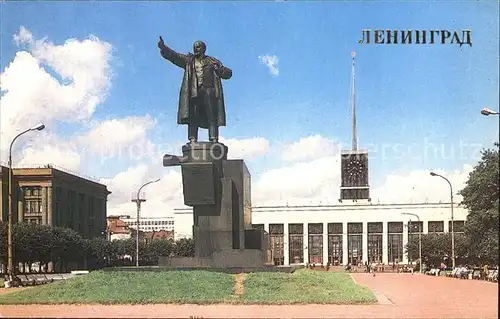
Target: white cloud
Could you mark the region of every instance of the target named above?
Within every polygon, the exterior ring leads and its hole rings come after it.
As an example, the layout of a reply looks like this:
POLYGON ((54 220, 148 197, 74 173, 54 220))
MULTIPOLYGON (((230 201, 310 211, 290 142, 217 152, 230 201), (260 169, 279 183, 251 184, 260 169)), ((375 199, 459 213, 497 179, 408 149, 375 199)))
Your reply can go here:
POLYGON ((112 192, 108 200, 108 215, 121 215, 126 214, 136 216, 136 204, 131 202, 132 196, 136 196, 139 189, 143 184, 149 181, 161 178, 159 182, 148 185, 141 190, 141 197, 145 197, 146 201, 141 207, 141 214, 145 216, 164 216, 172 214, 174 208, 183 207, 182 182, 181 175, 179 169, 164 168, 159 165, 149 165, 142 163, 129 168, 110 179, 101 179, 101 182, 106 184, 112 192))
POLYGON ((19 33, 14 36, 14 42, 19 45, 26 45, 28 51, 19 51, 12 62, 5 69, 0 76, 1 88, 1 117, 0 124, 1 132, 0 147, 4 154, 12 138, 19 132, 39 122, 43 122, 49 127, 59 121, 78 123, 89 119, 93 114, 97 105, 101 103, 105 98, 110 85, 111 72, 110 65, 112 48, 110 44, 92 36, 84 40, 69 39, 63 45, 56 45, 44 39, 40 40, 34 40, 33 35, 25 28, 21 26, 19 33))
POLYGON ((118 157, 127 157, 131 160, 141 159, 144 157, 153 156, 154 144, 147 139, 147 132, 153 128, 156 123, 154 119, 149 116, 141 117, 129 117, 118 119, 113 119, 100 122, 94 125, 92 129, 83 136, 79 138, 79 142, 85 149, 103 159, 118 157))
POLYGON ((74 144, 67 140, 61 138, 51 133, 46 134, 41 134, 31 138, 31 143, 27 143, 27 147, 22 152, 21 157, 16 166, 37 166, 50 164, 58 166, 74 172, 80 172, 81 156, 74 144))
POLYGON ((279 71, 278 66, 279 58, 275 55, 267 55, 267 54, 262 56, 258 56, 259 61, 263 64, 268 67, 269 71, 273 76, 277 76, 279 75, 279 71))
POLYGON ((294 161, 314 158, 318 158, 326 156, 331 156, 337 154, 339 154, 341 147, 340 143, 334 141, 326 138, 319 135, 313 135, 306 137, 302 138, 298 141, 289 145, 284 146, 282 150, 282 156, 283 160, 288 161, 294 161))
MULTIPOLYGON (((404 173, 392 174, 388 175, 383 185, 374 189, 372 193, 372 198, 381 202, 398 203, 412 202, 416 203, 429 202, 449 202, 450 196, 450 191, 449 186, 446 181, 439 177, 432 177, 429 170, 415 170, 404 173)), ((446 172, 442 170, 435 170, 435 172, 441 174, 449 180, 453 188, 455 202, 460 202, 462 197, 456 194, 466 186, 466 182, 469 174, 474 168, 470 165, 464 165, 462 170, 451 172, 446 172)))
POLYGON ((220 141, 228 147, 228 158, 236 158, 251 159, 263 155, 269 151, 269 142, 267 139, 260 137, 254 137, 256 138, 242 139, 241 140, 235 139, 229 139, 221 138, 220 141))
POLYGON ((309 204, 321 202, 325 203, 329 201, 338 201, 337 190, 340 184, 340 157, 327 156, 307 162, 282 167, 264 172, 252 185, 253 205, 286 204, 309 204))

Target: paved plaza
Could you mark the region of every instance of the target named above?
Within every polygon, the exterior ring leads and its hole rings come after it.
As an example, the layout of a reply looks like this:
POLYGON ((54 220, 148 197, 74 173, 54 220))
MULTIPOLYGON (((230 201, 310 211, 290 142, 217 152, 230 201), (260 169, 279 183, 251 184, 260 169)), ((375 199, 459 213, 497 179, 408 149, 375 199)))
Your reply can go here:
POLYGON ((114 305, 110 306, 92 305, 66 305, 44 306, 36 305, 14 306, 0 306, 0 317, 59 317, 88 318, 109 317, 130 318, 134 317, 207 318, 340 318, 498 318, 498 284, 474 280, 464 280, 442 277, 436 277, 417 274, 398 274, 394 273, 378 274, 374 277, 365 273, 353 273, 353 279, 360 284, 370 287, 376 294, 379 299, 379 305, 359 306, 320 305, 266 306, 213 305, 207 306, 185 305, 114 305))

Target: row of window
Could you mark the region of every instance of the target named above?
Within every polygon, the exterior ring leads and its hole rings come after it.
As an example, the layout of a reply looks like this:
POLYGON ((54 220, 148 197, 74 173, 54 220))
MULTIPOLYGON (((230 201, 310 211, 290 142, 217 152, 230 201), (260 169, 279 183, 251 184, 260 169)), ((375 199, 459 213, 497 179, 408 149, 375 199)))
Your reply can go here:
MULTIPOLYGON (((343 257, 343 242, 342 223, 328 223, 328 261, 323 260, 323 224, 322 223, 308 224, 308 251, 307 262, 322 264, 328 262, 334 265, 344 264, 343 257)), ((402 262, 404 252, 403 243, 403 222, 398 222, 388 223, 387 247, 388 251, 388 263, 402 262)), ((359 264, 363 259, 363 234, 362 223, 348 223, 347 247, 348 253, 348 263, 359 264)), ((288 246, 289 252, 289 264, 304 263, 304 247, 303 224, 289 224, 288 246)), ((383 232, 383 223, 367 223, 368 237, 368 262, 382 262, 383 232)), ((284 224, 269 224, 269 241, 271 257, 275 265, 284 265, 284 224)), ((409 223, 408 240, 422 228, 422 222, 418 223, 409 223)), ((454 232, 463 232, 464 221, 454 221, 454 232)), ((429 232, 443 232, 440 227, 433 228, 429 227, 429 232)), ((254 225, 255 228, 265 229, 263 224, 254 225)), ((439 222, 444 226, 444 221, 439 222)), ((435 222, 431 221, 429 225, 435 222)))
MULTIPOLYGON (((363 261, 363 235, 358 234, 348 235, 347 241, 348 257, 347 263, 358 264, 363 261)), ((335 265, 343 264, 343 240, 342 235, 328 235, 328 263, 335 265)), ((289 247, 289 264, 304 263, 304 239, 302 235, 294 234, 290 234, 288 243, 289 247)), ((323 235, 311 234, 308 237, 308 263, 315 263, 322 264, 325 262, 323 258, 323 235)), ((403 258, 403 234, 389 234, 387 239, 388 257, 388 262, 401 262, 403 258)), ((284 265, 284 235, 272 234, 269 238, 272 259, 275 265, 284 265)), ((369 262, 382 262, 382 252, 383 240, 381 234, 368 235, 368 258, 369 262)))
MULTIPOLYGON (((163 220, 161 221, 140 221, 140 225, 150 225, 154 226, 159 225, 174 225, 174 221, 173 220, 167 221, 163 221, 163 220)), ((129 221, 131 222, 126 222, 127 225, 137 225, 137 222, 135 221, 129 221)))
POLYGON ((42 192, 41 191, 41 187, 36 186, 34 187, 22 187, 22 191, 23 191, 25 197, 29 197, 33 196, 35 197, 37 196, 41 196, 42 192))
MULTIPOLYGON (((408 231, 412 233, 417 233, 423 231, 423 222, 413 221, 415 222, 408 222, 408 226, 401 222, 388 222, 388 233, 403 233, 404 227, 409 227, 408 231)), ((367 234, 383 234, 383 222, 367 222, 367 234)), ((428 221, 428 233, 437 233, 444 232, 444 221, 428 221)), ((327 223, 327 234, 343 234, 343 223, 327 223)), ((363 223, 347 223, 347 234, 363 234, 363 223)), ((307 223, 308 234, 323 234, 323 223, 307 223)), ((288 224, 288 230, 289 234, 304 234, 304 224, 288 224)), ((269 234, 284 234, 284 224, 269 224, 269 234)), ((465 221, 454 221, 454 232, 464 232, 465 221)), ((256 225, 254 227, 263 229, 263 224, 256 225)), ((451 231, 451 221, 449 221, 449 228, 451 231)))

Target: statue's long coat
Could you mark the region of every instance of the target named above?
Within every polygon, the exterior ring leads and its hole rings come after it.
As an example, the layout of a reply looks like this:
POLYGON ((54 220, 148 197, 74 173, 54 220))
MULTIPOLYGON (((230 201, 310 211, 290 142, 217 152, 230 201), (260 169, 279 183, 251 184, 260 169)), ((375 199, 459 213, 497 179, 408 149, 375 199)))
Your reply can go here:
MULTIPOLYGON (((194 63, 194 55, 190 53, 186 55, 178 53, 171 49, 165 46, 161 51, 161 55, 166 59, 185 70, 179 96, 178 113, 178 124, 187 124, 194 123, 203 128, 208 128, 208 120, 205 112, 198 112, 192 103, 193 99, 197 97, 197 81, 194 63)), ((229 79, 232 75, 232 71, 228 68, 223 66, 220 61, 212 57, 206 56, 205 58, 209 62, 220 66, 214 75, 214 79, 217 114, 217 126, 226 126, 226 119, 224 99, 221 79, 229 79)))

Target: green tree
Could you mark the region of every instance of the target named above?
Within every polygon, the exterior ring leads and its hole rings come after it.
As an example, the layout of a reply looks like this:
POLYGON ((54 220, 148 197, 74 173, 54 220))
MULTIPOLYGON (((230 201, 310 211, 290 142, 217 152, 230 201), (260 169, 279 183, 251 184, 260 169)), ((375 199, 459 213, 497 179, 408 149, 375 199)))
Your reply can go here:
POLYGON ((182 239, 178 239, 175 243, 174 251, 174 255, 180 257, 194 257, 194 239, 192 238, 180 238, 182 239))
MULTIPOLYGON (((451 233, 430 233, 421 235, 422 243, 422 256, 423 262, 429 266, 433 265, 434 267, 438 267, 443 262, 448 266, 452 266, 451 258, 452 254, 451 245, 451 233)), ((455 254, 457 264, 464 264, 468 262, 468 258, 464 234, 455 234, 455 254)), ((408 243, 405 248, 406 252, 411 256, 416 256, 415 260, 419 255, 419 239, 415 235, 408 243)))
POLYGON ((85 245, 84 245, 87 256, 87 267, 90 269, 97 269, 102 268, 111 263, 114 256, 111 242, 110 242, 103 238, 99 237, 97 237, 90 239, 85 239, 84 241, 85 245))
MULTIPOLYGON (((486 149, 482 151, 482 157, 480 161, 469 175, 466 186, 460 193, 463 197, 462 205, 469 210, 465 226, 466 241, 469 259, 479 264, 488 263, 498 265, 499 237, 499 186, 500 181, 499 166, 499 162, 500 158, 498 149, 486 149)), ((495 143, 495 147, 499 147, 499 143, 495 143)))
POLYGON ((168 257, 173 253, 174 249, 174 242, 170 239, 153 239, 149 244, 147 250, 148 254, 145 259, 145 264, 150 265, 158 265, 159 257, 168 257))
POLYGON ((56 264, 54 268, 60 271, 66 271, 67 269, 68 263, 81 261, 85 255, 85 244, 83 238, 75 231, 71 229, 59 227, 52 227, 52 259, 56 264))

